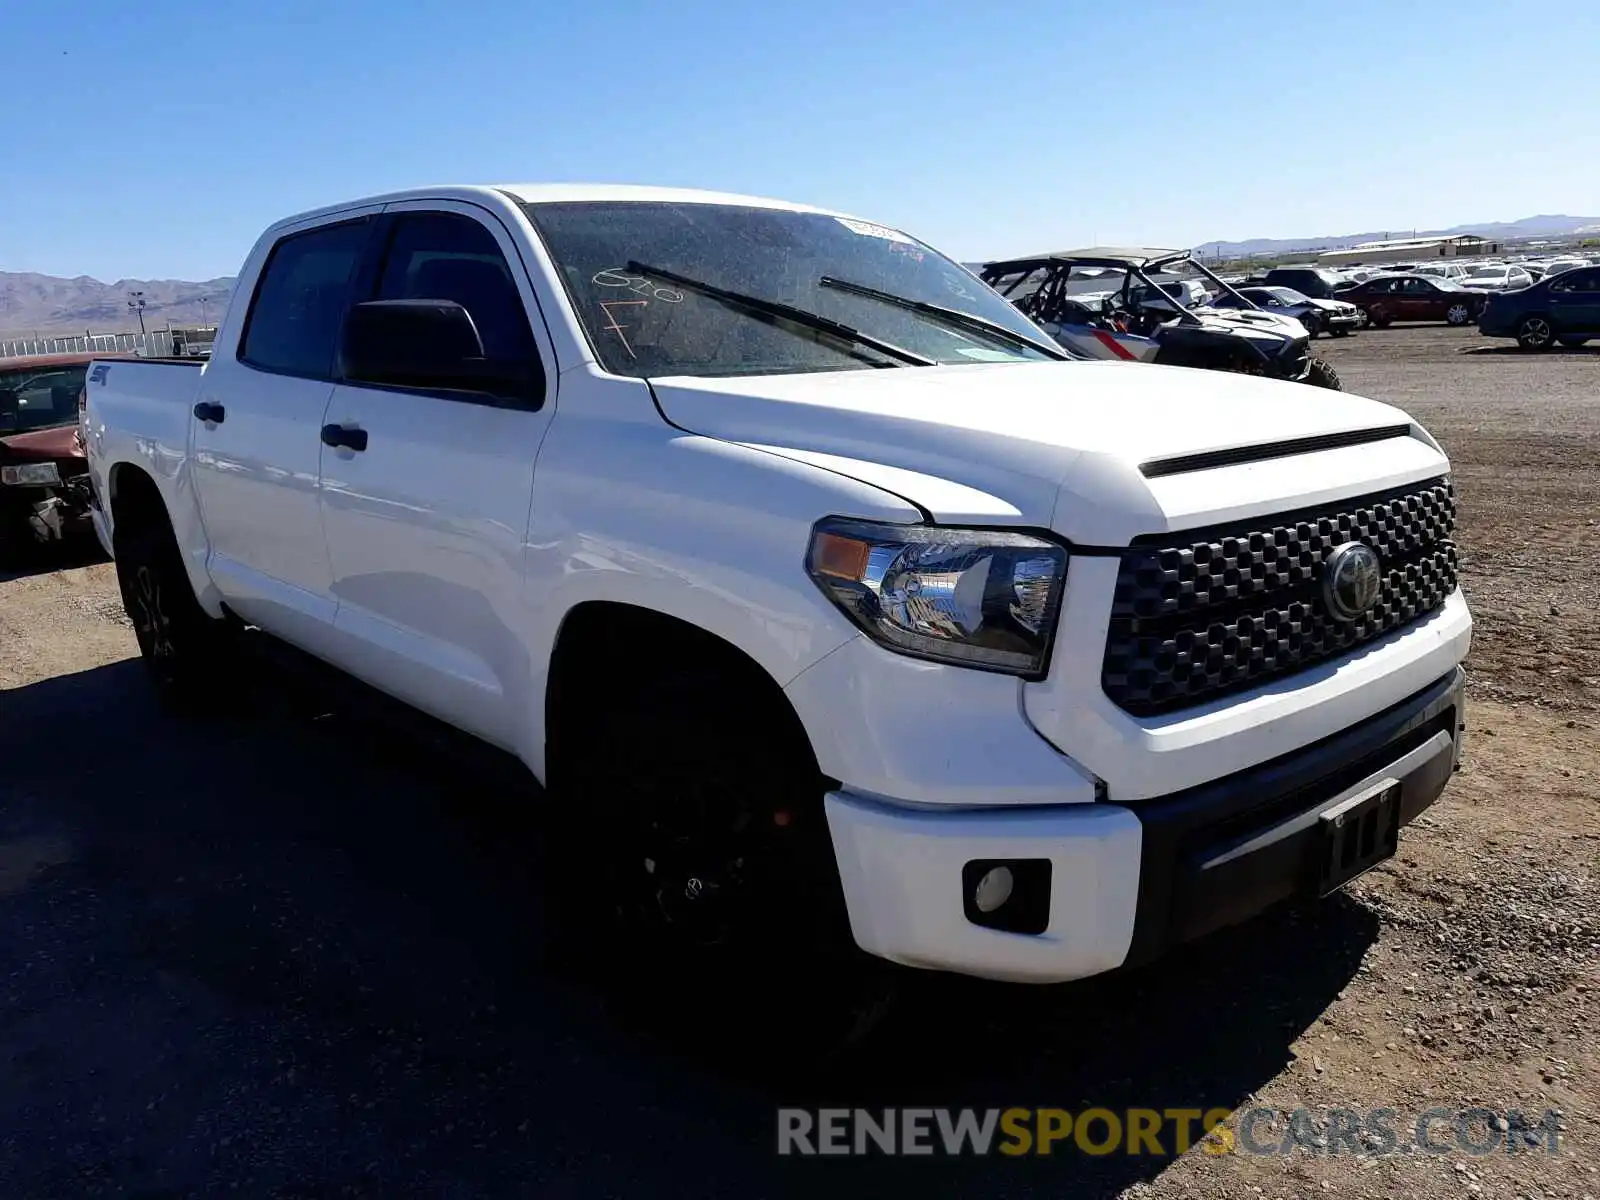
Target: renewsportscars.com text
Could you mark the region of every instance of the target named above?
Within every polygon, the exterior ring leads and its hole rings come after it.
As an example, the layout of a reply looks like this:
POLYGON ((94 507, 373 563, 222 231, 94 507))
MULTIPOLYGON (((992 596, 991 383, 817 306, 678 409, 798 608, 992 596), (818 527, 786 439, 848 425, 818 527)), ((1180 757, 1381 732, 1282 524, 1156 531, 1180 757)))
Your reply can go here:
POLYGON ((1532 1119, 1516 1111, 1435 1107, 1408 1114, 1393 1108, 1327 1110, 1256 1108, 1238 1110, 1192 1107, 1110 1109, 1098 1106, 1081 1110, 1015 1107, 1003 1109, 902 1108, 898 1109, 779 1108, 776 1147, 780 1155, 1026 1156, 1065 1153, 1170 1156, 1183 1154, 1196 1145, 1206 1154, 1387 1156, 1416 1154, 1485 1156, 1541 1150, 1556 1154, 1561 1122, 1553 1110, 1532 1119))

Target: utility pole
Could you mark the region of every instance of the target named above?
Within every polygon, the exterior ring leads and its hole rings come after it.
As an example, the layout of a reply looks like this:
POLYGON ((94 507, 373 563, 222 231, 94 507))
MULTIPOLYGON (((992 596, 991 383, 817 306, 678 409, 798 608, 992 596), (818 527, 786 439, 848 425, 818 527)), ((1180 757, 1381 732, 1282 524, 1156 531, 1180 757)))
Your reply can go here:
POLYGON ((199 301, 202 312, 202 327, 208 327, 207 302, 206 298, 202 296, 199 301))
POLYGON ((128 307, 137 313, 142 338, 147 336, 143 313, 146 306, 145 295, 142 291, 131 291, 129 295, 128 307))

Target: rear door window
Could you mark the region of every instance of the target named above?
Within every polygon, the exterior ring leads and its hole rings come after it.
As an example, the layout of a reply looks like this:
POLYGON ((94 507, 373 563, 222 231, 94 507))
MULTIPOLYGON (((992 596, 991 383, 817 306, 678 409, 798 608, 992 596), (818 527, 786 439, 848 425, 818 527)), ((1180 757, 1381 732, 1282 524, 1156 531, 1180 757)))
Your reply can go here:
POLYGON ((240 360, 265 371, 304 377, 331 379, 336 344, 350 295, 350 285, 367 240, 369 221, 364 219, 314 228, 285 238, 275 245, 256 290, 239 351, 240 360))

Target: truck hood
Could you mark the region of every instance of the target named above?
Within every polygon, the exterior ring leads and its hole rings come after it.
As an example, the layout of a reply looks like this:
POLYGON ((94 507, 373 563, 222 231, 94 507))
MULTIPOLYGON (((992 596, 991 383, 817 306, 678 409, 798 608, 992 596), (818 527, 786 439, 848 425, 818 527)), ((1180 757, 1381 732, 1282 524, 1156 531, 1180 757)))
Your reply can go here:
POLYGON ((1342 392, 1230 373, 1120 361, 945 366, 715 379, 678 377, 650 380, 661 410, 671 423, 689 432, 767 450, 871 483, 913 502, 939 522, 1048 527, 1084 545, 1123 546, 1136 535, 1254 512, 1278 511, 1386 486, 1397 471, 1418 478, 1447 466, 1436 444, 1395 408, 1342 392), (1142 463, 1385 428, 1406 447, 1357 446, 1285 456, 1282 451, 1248 455, 1256 461, 1201 470, 1142 471, 1142 463))
POLYGON ((76 423, 56 427, 16 433, 0 437, 0 456, 12 461, 48 461, 85 457, 77 438, 78 430, 76 423))

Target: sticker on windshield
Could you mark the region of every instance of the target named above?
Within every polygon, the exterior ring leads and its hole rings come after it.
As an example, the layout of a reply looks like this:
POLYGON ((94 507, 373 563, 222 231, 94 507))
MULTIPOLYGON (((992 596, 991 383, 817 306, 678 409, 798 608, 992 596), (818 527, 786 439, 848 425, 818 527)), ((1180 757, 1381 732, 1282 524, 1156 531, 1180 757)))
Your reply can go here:
POLYGON ((907 244, 914 244, 913 239, 899 231, 883 226, 839 216, 838 222, 846 228, 860 235, 878 238, 892 242, 907 244))
POLYGON ((1001 351, 978 347, 964 347, 956 349, 958 353, 967 358, 985 362, 1015 362, 1016 355, 1001 351))

